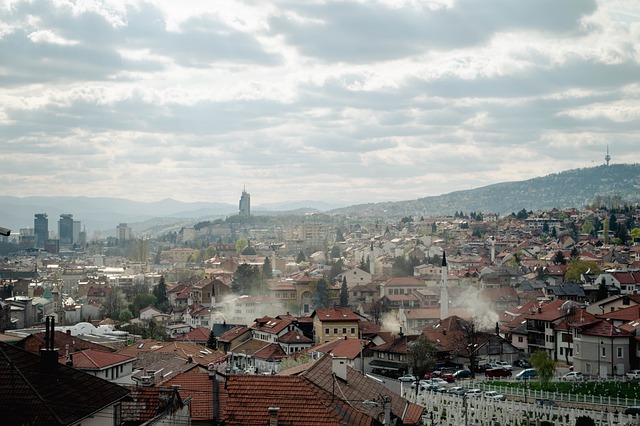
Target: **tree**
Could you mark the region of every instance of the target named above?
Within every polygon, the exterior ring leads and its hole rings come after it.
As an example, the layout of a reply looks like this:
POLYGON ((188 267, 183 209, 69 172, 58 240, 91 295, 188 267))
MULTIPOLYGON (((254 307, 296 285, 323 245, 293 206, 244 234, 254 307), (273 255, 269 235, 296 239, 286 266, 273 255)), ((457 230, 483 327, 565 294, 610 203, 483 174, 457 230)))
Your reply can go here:
POLYGON ((341 255, 339 247, 336 245, 334 245, 331 250, 330 255, 331 258, 333 259, 337 259, 341 257, 341 255))
POLYGON ((266 279, 271 279, 273 276, 273 270, 270 258, 266 256, 262 266, 262 276, 266 279))
POLYGON ((366 272, 370 272, 370 261, 368 256, 365 257, 364 254, 358 266, 358 268, 366 272))
POLYGON ((381 321, 384 314, 388 311, 387 307, 381 299, 377 299, 371 303, 371 316, 372 322, 377 325, 381 325, 381 321))
POLYGON ((546 351, 542 350, 538 350, 531 355, 530 360, 532 367, 536 369, 536 374, 540 379, 541 385, 546 388, 549 382, 555 373, 556 369, 556 363, 549 355, 546 351))
POLYGON ((345 241, 343 234, 339 228, 337 228, 336 231, 336 242, 341 242, 345 241))
POLYGON ((564 265, 566 264, 566 260, 564 256, 564 253, 560 250, 553 255, 552 262, 556 265, 564 265))
POLYGON ((607 298, 608 296, 609 298, 609 292, 608 288, 604 279, 602 279, 598 287, 598 289, 596 295, 596 301, 602 300, 607 298))
POLYGON ((167 288, 164 276, 161 276, 157 285, 153 289, 152 294, 156 297, 156 302, 155 306, 163 312, 167 310, 169 306, 169 302, 167 292, 167 288))
POLYGON ((206 347, 210 349, 216 349, 216 338, 212 329, 209 334, 208 341, 207 339, 206 347))
POLYGON ((347 282, 346 276, 343 276, 340 293, 340 307, 347 307, 349 298, 347 282))
POLYGON ((586 261, 577 259, 570 261, 569 266, 566 273, 564 278, 566 282, 579 282, 583 274, 587 273, 594 275, 599 275, 602 271, 600 267, 595 262, 591 261, 586 261))
MULTIPOLYGON (((413 375, 419 378, 421 378, 428 372, 434 369, 436 361, 436 349, 434 344, 425 335, 420 335, 417 339, 407 344, 407 364, 413 375)), ((418 391, 419 386, 416 386, 416 394, 418 391)))
POLYGON ((477 351, 480 338, 482 332, 478 329, 480 328, 475 320, 459 320, 458 325, 461 332, 460 338, 455 341, 457 353, 469 359, 469 368, 474 378, 475 376, 475 372, 478 359, 478 355, 477 351))
POLYGON ((155 296, 149 293, 145 294, 139 294, 134 296, 131 300, 131 304, 129 305, 129 309, 135 317, 139 316, 139 312, 143 309, 150 306, 155 306, 157 300, 155 296))
POLYGON ((242 238, 241 238, 236 241, 236 254, 239 255, 241 254, 244 249, 248 246, 248 243, 246 239, 242 238))
POLYGON ((329 289, 327 283, 324 279, 320 279, 316 284, 316 287, 314 295, 314 300, 316 308, 325 308, 329 306, 330 302, 330 298, 329 289))
POLYGON ((107 293, 104 301, 102 305, 102 312, 104 316, 114 319, 119 317, 121 311, 126 305, 126 300, 121 290, 111 289, 111 292, 107 293))
POLYGON ((298 254, 296 258, 296 263, 300 263, 306 261, 306 258, 304 252, 301 250, 298 254))
POLYGON ((233 292, 237 294, 250 295, 256 293, 260 290, 263 279, 260 267, 251 265, 246 263, 243 263, 238 266, 232 277, 232 282, 231 287, 233 292))

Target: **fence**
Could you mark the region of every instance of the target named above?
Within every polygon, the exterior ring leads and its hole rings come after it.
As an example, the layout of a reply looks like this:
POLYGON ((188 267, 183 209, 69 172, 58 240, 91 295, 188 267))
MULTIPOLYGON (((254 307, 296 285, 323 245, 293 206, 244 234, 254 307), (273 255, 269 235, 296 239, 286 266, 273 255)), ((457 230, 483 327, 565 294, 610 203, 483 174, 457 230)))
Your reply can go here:
POLYGON ((426 392, 419 394, 416 400, 415 394, 410 392, 406 395, 413 401, 425 407, 424 424, 430 426, 525 426, 532 424, 549 424, 555 426, 575 426, 577 417, 586 416, 594 420, 596 426, 630 426, 639 424, 635 417, 612 412, 589 410, 581 408, 566 408, 542 406, 512 400, 502 401, 496 401, 483 398, 458 397, 445 394, 426 392))

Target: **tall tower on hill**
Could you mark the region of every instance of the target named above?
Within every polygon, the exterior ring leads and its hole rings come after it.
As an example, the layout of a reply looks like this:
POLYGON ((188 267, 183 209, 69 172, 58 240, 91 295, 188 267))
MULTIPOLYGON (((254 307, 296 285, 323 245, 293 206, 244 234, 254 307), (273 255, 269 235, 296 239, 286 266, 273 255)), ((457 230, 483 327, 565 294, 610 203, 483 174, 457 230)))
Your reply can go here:
POLYGON ((246 188, 243 188, 242 194, 239 203, 239 214, 241 217, 248 218, 250 217, 250 194, 246 192, 246 188))
POLYGON ((449 316, 448 309, 449 300, 447 284, 447 268, 446 255, 443 251, 442 261, 441 274, 441 280, 440 284, 441 288, 440 305, 440 320, 447 318, 449 316))
POLYGON ((609 148, 607 144, 607 152, 605 156, 605 161, 607 166, 609 166, 611 158, 611 156, 609 154, 609 148))

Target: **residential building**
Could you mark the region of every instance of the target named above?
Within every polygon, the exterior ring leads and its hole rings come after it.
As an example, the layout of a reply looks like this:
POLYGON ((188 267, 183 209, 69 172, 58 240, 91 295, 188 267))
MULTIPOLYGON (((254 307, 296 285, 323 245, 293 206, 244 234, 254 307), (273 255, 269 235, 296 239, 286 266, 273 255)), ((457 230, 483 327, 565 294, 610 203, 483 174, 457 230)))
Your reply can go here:
POLYGON ((630 369, 631 357, 634 353, 636 341, 633 333, 626 331, 603 320, 597 320, 589 323, 577 324, 573 327, 574 349, 573 358, 575 371, 580 371, 586 375, 592 375, 605 378, 616 376, 622 376, 630 369))
POLYGON ((92 349, 87 349, 70 353, 59 357, 59 363, 75 368, 97 377, 103 378, 114 383, 126 384, 131 382, 131 375, 133 371, 134 357, 111 352, 100 351, 92 349))
POLYGON ((348 337, 355 338, 359 337, 359 322, 361 318, 349 308, 327 308, 317 309, 310 315, 313 320, 314 340, 317 343, 325 343, 332 340, 348 337))

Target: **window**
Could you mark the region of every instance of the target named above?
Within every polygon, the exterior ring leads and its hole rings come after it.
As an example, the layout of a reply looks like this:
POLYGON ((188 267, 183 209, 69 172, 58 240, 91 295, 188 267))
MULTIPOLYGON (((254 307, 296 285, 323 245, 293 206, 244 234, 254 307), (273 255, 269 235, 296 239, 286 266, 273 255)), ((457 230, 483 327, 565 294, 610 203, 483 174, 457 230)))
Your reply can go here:
POLYGON ((329 328, 325 328, 325 335, 329 335, 330 334, 330 330, 329 328))
POLYGON ((625 357, 623 355, 623 349, 624 348, 620 347, 615 348, 617 349, 617 358, 621 358, 625 357))
POLYGON ((523 343, 524 339, 523 340, 523 336, 518 336, 518 341, 519 343, 523 343))
POLYGON ((563 355, 563 349, 565 348, 561 347, 560 348, 559 354, 562 355, 563 355))
POLYGON ((586 363, 585 366, 585 373, 587 374, 591 374, 592 372, 592 367, 590 363, 586 363))
POLYGON ((333 331, 334 335, 338 335, 338 328, 334 328, 333 331))
POLYGON ((351 327, 351 335, 355 335, 355 327, 351 327))
POLYGON ((576 343, 574 347, 575 349, 576 354, 579 355, 580 353, 580 347, 578 343, 576 343))
POLYGON ((394 354, 392 353, 388 353, 388 359, 390 360, 394 360, 394 354))
POLYGON ((348 328, 344 327, 342 329, 342 334, 345 335, 347 334, 347 329, 348 328))
POLYGON ((601 349, 601 357, 604 358, 606 357, 606 347, 602 346, 601 349))

